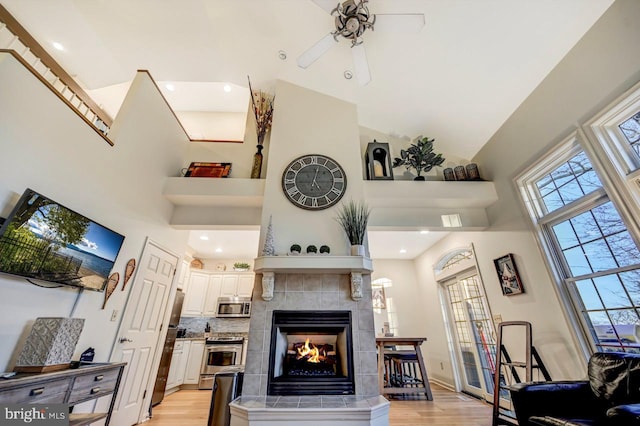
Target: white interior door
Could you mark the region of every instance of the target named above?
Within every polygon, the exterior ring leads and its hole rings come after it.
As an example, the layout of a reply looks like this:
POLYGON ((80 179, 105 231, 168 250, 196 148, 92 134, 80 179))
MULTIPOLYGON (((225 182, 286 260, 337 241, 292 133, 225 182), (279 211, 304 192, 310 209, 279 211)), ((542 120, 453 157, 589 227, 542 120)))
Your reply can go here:
POLYGON ((124 372, 110 424, 126 426, 137 424, 148 412, 152 392, 149 388, 152 372, 157 371, 159 338, 167 330, 162 328, 163 319, 168 314, 167 306, 179 257, 147 240, 127 303, 111 358, 112 362, 127 362, 124 372))

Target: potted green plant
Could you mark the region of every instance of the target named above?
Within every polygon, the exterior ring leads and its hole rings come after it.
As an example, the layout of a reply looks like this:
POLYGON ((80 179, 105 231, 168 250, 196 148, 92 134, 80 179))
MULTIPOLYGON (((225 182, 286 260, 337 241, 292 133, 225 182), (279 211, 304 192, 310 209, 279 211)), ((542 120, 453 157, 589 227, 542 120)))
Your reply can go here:
POLYGON ((351 255, 365 256, 364 245, 363 246, 368 221, 371 211, 364 202, 358 202, 351 200, 349 202, 341 204, 336 219, 345 232, 351 244, 351 255))
POLYGON ((316 246, 314 245, 308 245, 306 249, 307 254, 316 254, 317 252, 318 251, 316 246))
POLYGON ((323 254, 329 254, 330 252, 330 247, 326 245, 322 245, 319 250, 320 253, 323 254))
POLYGON ((424 176, 420 176, 422 172, 429 172, 435 166, 441 166, 445 160, 440 153, 437 154, 433 152, 433 144, 434 140, 427 137, 418 136, 407 150, 401 150, 400 157, 395 157, 393 164, 393 168, 404 166, 408 169, 416 169, 417 175, 413 180, 421 181, 425 180, 424 176))
POLYGON ((290 248, 290 253, 293 254, 300 254, 301 250, 301 246, 297 244, 293 244, 290 248))
POLYGON ((247 263, 243 262, 237 262, 233 264, 233 269, 236 271, 248 271, 250 267, 251 266, 247 263))

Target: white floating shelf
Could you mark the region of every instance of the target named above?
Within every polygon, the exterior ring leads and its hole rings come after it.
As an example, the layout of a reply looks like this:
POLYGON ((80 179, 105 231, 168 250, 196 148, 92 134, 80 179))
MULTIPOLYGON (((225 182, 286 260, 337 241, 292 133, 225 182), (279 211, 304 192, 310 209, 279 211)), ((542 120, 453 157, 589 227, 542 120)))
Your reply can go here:
POLYGON ((205 206, 261 207, 263 203, 265 183, 265 179, 221 178, 196 178, 180 177, 166 179, 163 195, 175 205, 205 206))
POLYGON ((483 181, 381 181, 364 181, 364 198, 370 207, 400 207, 453 208, 485 208, 499 200, 493 182, 483 181))
MULTIPOLYGON (((460 209, 471 208, 485 208, 496 202, 498 198, 493 182, 483 181, 363 181, 363 196, 370 207, 377 207, 456 208, 460 209)), ((174 205, 197 206, 261 207, 264 199, 265 179, 229 178, 197 178, 173 177, 166 180, 163 193, 174 205)))

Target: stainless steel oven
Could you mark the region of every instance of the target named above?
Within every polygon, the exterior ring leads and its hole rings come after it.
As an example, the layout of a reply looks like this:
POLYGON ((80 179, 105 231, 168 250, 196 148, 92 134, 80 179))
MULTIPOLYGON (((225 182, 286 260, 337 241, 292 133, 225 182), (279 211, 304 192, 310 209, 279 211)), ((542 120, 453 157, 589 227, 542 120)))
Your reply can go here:
POLYGON ((221 297, 217 299, 216 313, 216 317, 221 318, 230 317, 234 318, 241 317, 250 317, 251 311, 251 299, 246 297, 221 297))
POLYGON ((242 369, 243 359, 242 361, 244 341, 243 337, 227 336, 229 337, 214 337, 206 340, 205 348, 202 365, 199 384, 199 389, 212 389, 213 385, 214 375, 219 372, 230 371, 238 371, 242 369))

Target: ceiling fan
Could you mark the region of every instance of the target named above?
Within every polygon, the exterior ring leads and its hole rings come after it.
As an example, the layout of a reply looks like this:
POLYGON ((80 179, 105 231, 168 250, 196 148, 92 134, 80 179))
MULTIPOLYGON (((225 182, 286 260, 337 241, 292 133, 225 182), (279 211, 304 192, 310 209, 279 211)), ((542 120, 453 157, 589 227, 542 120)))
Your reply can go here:
POLYGON ((303 53, 297 59, 297 64, 302 68, 307 68, 320 57, 340 41, 340 37, 351 40, 351 45, 355 74, 360 85, 366 85, 371 79, 368 63, 362 37, 366 30, 374 30, 374 24, 376 29, 383 31, 390 30, 400 30, 418 32, 425 24, 424 14, 370 14, 367 4, 369 0, 347 0, 336 5, 335 0, 311 0, 317 5, 335 17, 335 30, 326 35, 303 53))

